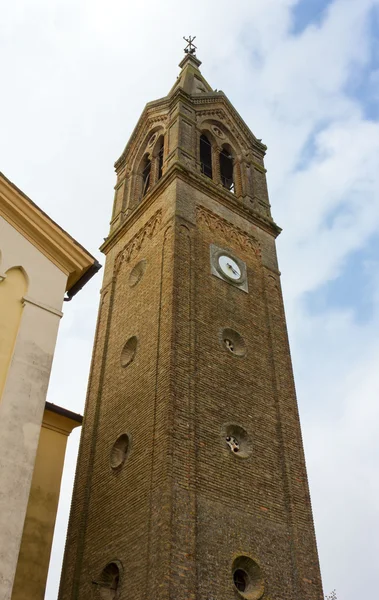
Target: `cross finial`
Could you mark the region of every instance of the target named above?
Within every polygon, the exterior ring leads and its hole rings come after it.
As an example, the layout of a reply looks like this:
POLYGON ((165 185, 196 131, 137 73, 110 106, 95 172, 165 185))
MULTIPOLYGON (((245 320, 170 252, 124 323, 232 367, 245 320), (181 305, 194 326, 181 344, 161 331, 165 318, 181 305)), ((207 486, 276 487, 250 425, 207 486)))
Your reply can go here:
POLYGON ((195 52, 197 48, 193 43, 193 42, 196 38, 196 36, 192 37, 190 35, 187 39, 184 35, 183 38, 187 43, 187 46, 185 47, 184 52, 187 54, 195 55, 195 52))

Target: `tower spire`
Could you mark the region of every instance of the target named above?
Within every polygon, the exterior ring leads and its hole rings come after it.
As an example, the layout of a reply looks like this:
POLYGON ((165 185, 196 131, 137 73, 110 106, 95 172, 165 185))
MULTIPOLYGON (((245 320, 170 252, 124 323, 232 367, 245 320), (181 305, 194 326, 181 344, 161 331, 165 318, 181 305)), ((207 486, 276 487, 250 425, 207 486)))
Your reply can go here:
POLYGON ((171 96, 179 87, 190 95, 206 93, 212 93, 213 89, 204 78, 199 69, 201 62, 196 55, 197 46, 193 43, 197 36, 188 36, 188 39, 183 35, 183 39, 188 43, 184 50, 185 55, 179 64, 181 71, 174 85, 168 95, 171 96))

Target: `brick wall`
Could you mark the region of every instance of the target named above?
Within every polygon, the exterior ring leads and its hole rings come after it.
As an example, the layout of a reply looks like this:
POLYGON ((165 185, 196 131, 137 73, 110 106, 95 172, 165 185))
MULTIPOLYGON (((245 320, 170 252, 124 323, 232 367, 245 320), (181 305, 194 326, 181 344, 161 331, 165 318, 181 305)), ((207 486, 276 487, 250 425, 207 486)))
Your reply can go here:
MULTIPOLYGON (((240 166, 241 187, 249 191, 246 197, 234 196, 199 173, 196 146, 201 129, 214 123, 200 105, 192 107, 190 128, 182 123, 186 100, 181 111, 172 108, 165 135, 166 160, 163 177, 138 206, 112 226, 112 234, 104 246, 107 256, 94 350, 59 600, 86 600, 90 598, 149 600, 222 600, 241 597, 233 583, 232 562, 243 554, 258 563, 264 576, 264 600, 322 600, 322 590, 275 247, 275 237, 280 229, 271 221, 263 161, 264 146, 257 142, 248 150, 260 166, 254 176, 242 160, 240 166), (248 294, 210 273, 210 244, 223 248, 247 265, 248 294), (232 454, 225 440, 225 426, 240 426, 248 436, 251 452, 246 459, 232 454), (124 466, 115 470, 110 465, 110 452, 118 436, 127 432, 131 444, 124 466), (245 339, 246 355, 237 357, 224 347, 221 332, 226 327, 237 331, 245 339), (117 594, 98 585, 103 570, 111 561, 119 566, 120 578, 117 594), (137 350, 133 361, 124 368, 121 363, 122 348, 130 337, 137 336, 137 350), (130 272, 143 259, 146 269, 138 284, 130 286, 130 272)), ((237 122, 230 137, 249 146, 245 130, 237 122)), ((220 115, 224 97, 216 96, 214 115, 220 115)), ((148 128, 141 122, 136 131, 141 131, 141 139, 148 139, 148 128)), ((127 151, 117 167, 123 179, 127 151)), ((130 145, 132 155, 139 157, 144 150, 130 145)))

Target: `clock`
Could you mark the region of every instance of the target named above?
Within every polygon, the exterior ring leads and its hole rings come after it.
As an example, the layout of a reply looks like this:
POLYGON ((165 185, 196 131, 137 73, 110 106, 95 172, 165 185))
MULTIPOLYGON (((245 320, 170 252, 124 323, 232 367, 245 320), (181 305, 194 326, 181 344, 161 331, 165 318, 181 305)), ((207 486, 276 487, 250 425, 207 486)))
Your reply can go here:
POLYGON ((210 248, 210 258, 211 274, 238 288, 243 291, 248 293, 247 271, 245 262, 244 262, 228 250, 219 247, 211 243, 210 248))
POLYGON ((235 282, 240 280, 242 275, 241 270, 238 264, 234 259, 229 256, 225 254, 221 254, 218 258, 218 266, 224 276, 231 280, 235 282))

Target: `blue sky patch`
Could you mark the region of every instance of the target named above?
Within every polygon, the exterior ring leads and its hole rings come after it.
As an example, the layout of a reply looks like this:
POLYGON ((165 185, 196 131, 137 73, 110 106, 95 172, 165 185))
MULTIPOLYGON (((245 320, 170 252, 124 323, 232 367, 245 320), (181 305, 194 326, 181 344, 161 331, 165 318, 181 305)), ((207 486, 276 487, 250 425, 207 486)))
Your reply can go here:
POLYGON ((332 208, 325 216, 322 225, 323 228, 330 230, 338 226, 341 226, 341 222, 345 223, 351 222, 351 220, 355 218, 355 213, 354 206, 350 206, 346 198, 346 202, 342 201, 337 205, 332 208))
POLYGON ((351 254, 344 264, 341 272, 337 278, 327 282, 323 286, 312 292, 307 293, 305 299, 306 308, 310 313, 317 314, 338 309, 345 310, 352 310, 357 323, 367 323, 372 318, 374 309, 374 302, 372 284, 372 269, 378 270, 379 242, 379 235, 372 237, 366 246, 358 251, 351 254))
POLYGON ((299 152, 299 157, 294 169, 295 172, 305 170, 309 167, 311 162, 314 161, 317 155, 317 137, 325 128, 326 130, 331 120, 329 119, 320 120, 310 133, 303 146, 300 153, 299 152))
POLYGON ((367 63, 359 68, 352 70, 352 74, 346 87, 346 93, 361 104, 365 118, 373 120, 379 119, 379 11, 376 6, 368 13, 367 22, 367 36, 369 43, 369 55, 367 63))
POLYGON ((310 25, 316 26, 321 24, 326 14, 328 6, 332 4, 332 0, 300 0, 293 8, 292 13, 293 21, 291 34, 299 35, 310 25))

